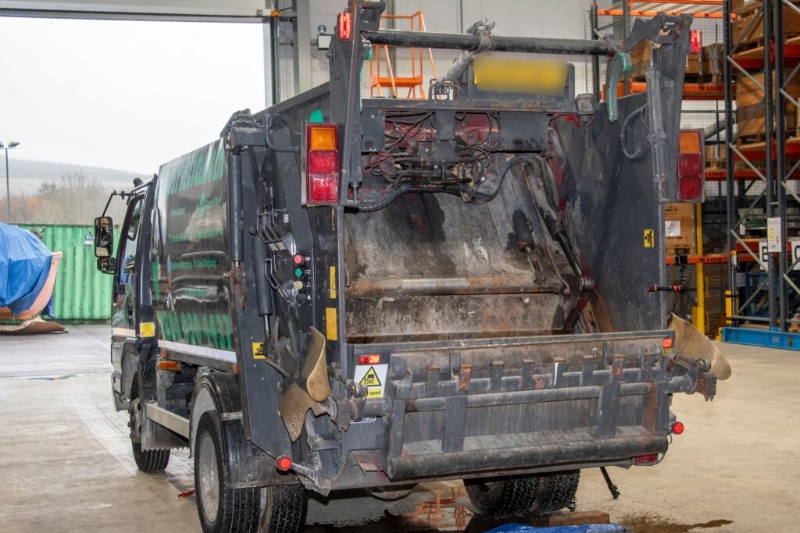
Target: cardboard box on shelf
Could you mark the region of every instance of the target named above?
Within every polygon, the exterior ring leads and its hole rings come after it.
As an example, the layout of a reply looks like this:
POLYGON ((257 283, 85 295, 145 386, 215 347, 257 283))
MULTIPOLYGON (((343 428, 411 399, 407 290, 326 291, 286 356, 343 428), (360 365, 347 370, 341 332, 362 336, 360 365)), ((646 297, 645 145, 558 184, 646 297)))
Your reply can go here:
POLYGON ((668 255, 674 255, 677 250, 684 250, 690 255, 696 254, 696 248, 695 215, 695 204, 689 203, 672 203, 665 206, 665 237, 666 247, 668 255))
MULTIPOLYGON (((634 47, 630 52, 632 64, 631 77, 634 79, 644 79, 646 73, 652 63, 653 43, 649 40, 645 39, 634 47)), ((686 74, 698 75, 705 74, 702 72, 701 59, 702 53, 694 54, 689 53, 687 56, 685 71, 686 74)))
POLYGON ((721 81, 724 74, 724 44, 720 43, 703 46, 701 53, 701 71, 703 75, 714 77, 721 81))
MULTIPOLYGON (((740 137, 763 137, 765 133, 765 111, 762 102, 764 95, 763 87, 765 79, 764 72, 751 73, 753 79, 738 73, 736 84, 737 124, 740 137)), ((798 109, 787 99, 785 113, 786 131, 793 131, 798 127, 797 118, 798 109)), ((786 92, 796 99, 800 98, 800 79, 792 79, 785 87, 786 92)), ((776 75, 773 71, 773 88, 776 75)))

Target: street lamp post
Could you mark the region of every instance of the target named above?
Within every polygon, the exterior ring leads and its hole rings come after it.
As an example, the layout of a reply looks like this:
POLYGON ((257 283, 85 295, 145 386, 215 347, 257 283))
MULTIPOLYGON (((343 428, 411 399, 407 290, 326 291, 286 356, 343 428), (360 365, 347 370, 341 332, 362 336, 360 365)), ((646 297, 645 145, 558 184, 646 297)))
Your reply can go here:
POLYGON ((19 142, 15 141, 10 141, 7 146, 2 142, 0 140, 0 148, 4 149, 5 153, 5 166, 6 174, 7 196, 7 213, 8 223, 11 223, 11 210, 10 187, 9 171, 8 160, 8 150, 12 149, 20 144, 19 142))

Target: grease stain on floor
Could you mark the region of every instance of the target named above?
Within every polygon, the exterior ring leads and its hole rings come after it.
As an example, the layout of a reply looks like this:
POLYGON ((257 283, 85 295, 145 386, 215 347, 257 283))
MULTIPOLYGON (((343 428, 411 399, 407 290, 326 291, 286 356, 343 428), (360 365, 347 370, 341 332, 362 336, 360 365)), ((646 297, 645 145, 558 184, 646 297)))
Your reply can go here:
POLYGON ((727 525, 733 524, 733 521, 724 519, 717 519, 702 523, 688 524, 677 523, 660 517, 649 515, 644 516, 625 516, 616 522, 626 527, 635 533, 687 533, 710 529, 720 528, 727 525))

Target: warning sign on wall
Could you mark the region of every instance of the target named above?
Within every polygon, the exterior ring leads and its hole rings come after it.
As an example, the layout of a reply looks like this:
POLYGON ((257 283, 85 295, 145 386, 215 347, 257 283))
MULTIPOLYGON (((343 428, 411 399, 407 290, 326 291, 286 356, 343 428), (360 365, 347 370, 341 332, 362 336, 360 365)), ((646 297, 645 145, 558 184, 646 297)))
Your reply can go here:
POLYGON ((374 365, 360 365, 356 366, 354 377, 356 382, 368 388, 367 399, 376 398, 381 398, 383 395, 388 368, 388 364, 376 364, 374 365))

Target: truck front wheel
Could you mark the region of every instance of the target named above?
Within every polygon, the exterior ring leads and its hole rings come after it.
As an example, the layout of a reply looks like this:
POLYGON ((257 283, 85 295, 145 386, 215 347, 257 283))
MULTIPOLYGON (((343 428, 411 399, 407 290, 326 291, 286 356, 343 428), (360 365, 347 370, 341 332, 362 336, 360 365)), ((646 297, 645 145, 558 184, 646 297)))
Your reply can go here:
POLYGON ((498 518, 503 518, 532 512, 538 514, 553 512, 565 507, 573 507, 579 480, 579 470, 567 472, 529 475, 501 478, 464 480, 465 489, 476 512, 498 518))
POLYGON ((142 410, 144 406, 139 397, 138 384, 138 380, 134 379, 131 389, 129 408, 129 422, 132 450, 135 462, 139 470, 145 472, 157 472, 166 469, 170 458, 170 449, 158 450, 143 450, 141 443, 142 410))
POLYGON ((226 464, 220 420, 216 412, 210 411, 202 415, 198 424, 194 447, 196 499, 202 528, 205 533, 216 533, 232 531, 243 532, 257 532, 260 507, 260 490, 255 488, 231 488, 226 464))

